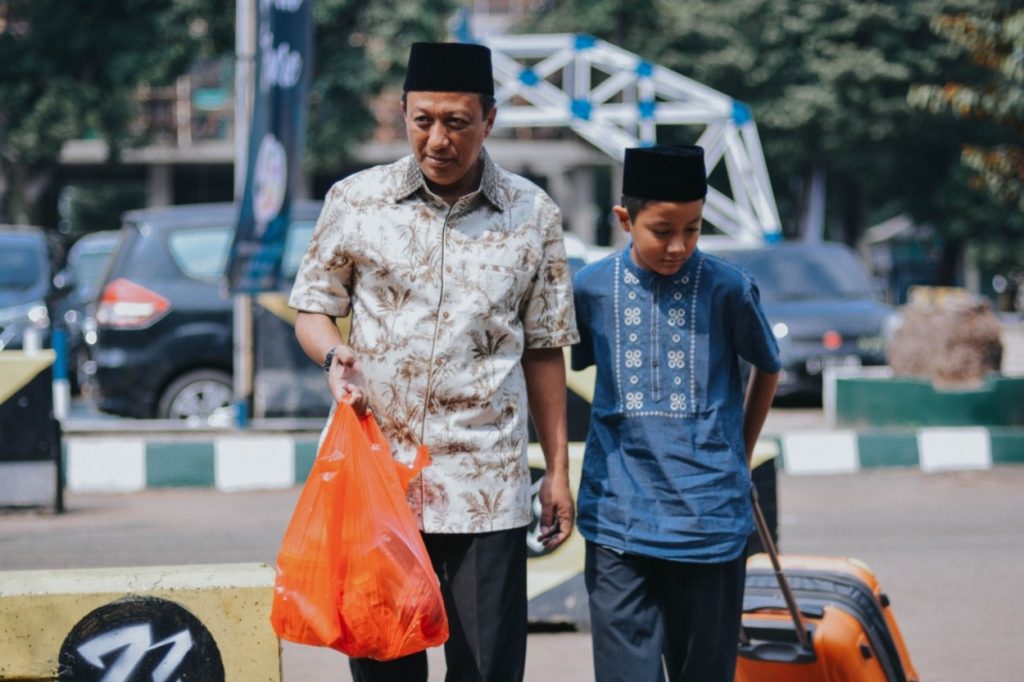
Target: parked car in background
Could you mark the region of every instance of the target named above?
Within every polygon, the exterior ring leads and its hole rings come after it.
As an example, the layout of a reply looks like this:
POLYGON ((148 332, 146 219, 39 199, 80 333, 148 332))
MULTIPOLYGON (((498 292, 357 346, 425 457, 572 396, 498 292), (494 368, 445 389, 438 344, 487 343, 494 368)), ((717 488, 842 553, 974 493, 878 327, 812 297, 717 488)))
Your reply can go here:
POLYGON ((884 365, 886 361, 885 350, 889 330, 896 320, 894 310, 881 301, 863 264, 852 250, 842 244, 789 242, 760 246, 745 245, 737 242, 706 237, 700 241, 700 249, 738 265, 753 276, 759 287, 762 304, 779 344, 783 368, 777 393, 781 397, 797 395, 821 399, 823 371, 830 366, 884 365))
POLYGON ((67 333, 68 371, 73 391, 78 391, 86 382, 92 370, 87 337, 95 339, 95 302, 100 282, 119 240, 119 233, 115 231, 103 231, 84 235, 75 242, 68 251, 66 266, 56 276, 58 283, 67 288, 68 292, 55 307, 57 311, 56 317, 62 322, 67 333))
MULTIPOLYGON (((102 411, 139 418, 178 418, 205 423, 229 423, 233 416, 233 347, 232 300, 227 291, 224 273, 234 229, 237 208, 231 203, 171 207, 125 213, 118 248, 103 277, 96 309, 96 332, 92 352, 96 372, 90 379, 96 404, 102 411)), ((292 210, 292 224, 285 246, 282 291, 289 289, 321 209, 318 202, 294 202, 292 210)), ((270 355, 302 354, 287 322, 268 314, 266 322, 285 328, 276 332, 286 350, 275 349, 270 355)), ((321 371, 303 358, 301 370, 290 377, 292 383, 300 382, 299 373, 308 372, 317 386, 320 399, 316 409, 326 413, 321 371)), ((301 413, 304 404, 289 397, 290 403, 280 408, 277 413, 301 413)), ((275 413, 273 405, 264 411, 267 415, 275 413)))
POLYGON ((0 226, 0 350, 22 349, 28 337, 34 337, 33 341, 41 347, 49 343, 52 314, 54 302, 64 291, 64 287, 53 278, 62 257, 62 246, 52 235, 42 228, 31 226, 0 226))

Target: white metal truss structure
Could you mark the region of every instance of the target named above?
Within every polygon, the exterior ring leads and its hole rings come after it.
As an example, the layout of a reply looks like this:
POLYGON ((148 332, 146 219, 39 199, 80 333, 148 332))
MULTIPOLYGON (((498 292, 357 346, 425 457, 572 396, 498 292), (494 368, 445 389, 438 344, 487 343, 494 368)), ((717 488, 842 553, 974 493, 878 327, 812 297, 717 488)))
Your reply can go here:
POLYGON ((497 125, 504 127, 567 127, 620 162, 627 147, 655 145, 658 126, 683 125, 704 128, 695 143, 704 146, 709 177, 718 164, 725 163, 729 184, 728 193, 710 186, 704 213, 705 219, 724 233, 744 242, 775 241, 781 237, 780 221, 755 123, 747 106, 715 90, 604 41, 582 34, 496 35, 483 40, 492 50, 497 102, 501 105, 497 125))

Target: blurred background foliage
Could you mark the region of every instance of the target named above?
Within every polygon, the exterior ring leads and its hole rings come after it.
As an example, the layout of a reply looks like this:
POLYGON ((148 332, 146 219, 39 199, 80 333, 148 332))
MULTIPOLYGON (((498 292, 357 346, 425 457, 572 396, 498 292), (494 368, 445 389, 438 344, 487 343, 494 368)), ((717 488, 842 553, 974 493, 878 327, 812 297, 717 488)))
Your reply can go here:
POLYGON ((987 267, 1011 258, 1024 263, 1024 221, 1020 210, 969 188, 968 174, 958 161, 965 140, 992 141, 1013 139, 1020 134, 978 117, 939 116, 908 103, 908 90, 916 83, 943 83, 950 80, 985 89, 992 72, 969 58, 961 46, 936 35, 932 23, 944 15, 968 15, 987 22, 1004 15, 1013 4, 980 0, 876 2, 857 0, 686 0, 561 0, 545 3, 541 11, 518 28, 523 32, 586 32, 599 36, 747 103, 755 115, 787 236, 800 236, 811 219, 809 199, 815 180, 826 187, 826 237, 853 244, 867 227, 903 212, 936 228, 944 239, 944 280, 949 281, 969 238, 987 267))
POLYGON ((102 3, 81 3, 56 0, 4 0, 0 2, 0 220, 32 222, 39 199, 51 182, 63 143, 74 138, 103 138, 110 146, 112 163, 124 146, 143 142, 129 128, 136 114, 135 93, 141 85, 169 83, 198 57, 214 55, 233 43, 233 3, 228 0, 114 0, 102 3))
MULTIPOLYGON (((36 222, 38 203, 52 181, 64 142, 91 137, 106 140, 111 147, 110 163, 116 164, 121 149, 147 143, 146 136, 130 129, 139 109, 135 95, 141 88, 169 85, 198 59, 233 53, 235 37, 235 2, 231 0, 108 0, 102 3, 55 0, 0 0, 0 222, 36 222)), ((336 167, 348 159, 353 144, 366 140, 375 122, 369 104, 384 86, 400 78, 410 41, 445 39, 446 23, 458 7, 454 0, 314 0, 316 78, 310 96, 308 158, 314 168, 336 167)))
MULTIPOLYGON (((517 30, 523 32, 581 32, 596 35, 744 101, 752 108, 761 136, 787 236, 799 237, 816 218, 826 224, 825 237, 854 244, 867 227, 903 212, 934 227, 942 237, 946 281, 953 281, 955 265, 969 242, 985 268, 1024 263, 1024 153, 1020 150, 1024 37, 1023 3, 994 0, 912 0, 881 2, 843 0, 547 0, 517 30), (825 188, 825 214, 815 216, 813 189, 825 188)), ((108 140, 115 164, 120 149, 147 142, 132 126, 138 88, 168 84, 199 58, 231 54, 234 40, 234 2, 223 0, 112 0, 102 3, 71 3, 64 0, 0 0, 0 221, 31 220, 67 140, 92 137, 108 140)), ((354 144, 370 140, 375 123, 374 101, 398 85, 410 42, 445 38, 458 0, 315 0, 315 80, 310 98, 307 156, 313 170, 335 170, 349 161, 354 144)))

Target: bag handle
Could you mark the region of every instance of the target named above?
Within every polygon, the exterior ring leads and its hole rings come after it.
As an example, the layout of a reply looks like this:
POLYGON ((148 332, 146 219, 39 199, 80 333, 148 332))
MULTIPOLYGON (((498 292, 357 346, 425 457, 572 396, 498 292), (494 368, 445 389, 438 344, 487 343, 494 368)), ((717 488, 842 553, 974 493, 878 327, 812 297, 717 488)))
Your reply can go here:
MULTIPOLYGON (((409 483, 418 475, 420 471, 431 464, 431 459, 428 446, 422 444, 418 447, 416 455, 412 463, 407 465, 394 459, 387 440, 383 435, 376 420, 371 412, 367 411, 362 417, 356 415, 353 409, 348 403, 339 402, 336 409, 340 411, 346 411, 346 417, 358 422, 371 450, 383 447, 386 455, 393 463, 403 490, 408 487, 409 483)), ((335 428, 333 422, 331 428, 335 428)), ((336 417, 335 422, 339 421, 336 417)))
POLYGON ((402 463, 396 460, 393 460, 403 490, 407 488, 412 480, 426 467, 431 464, 431 458, 429 452, 429 448, 422 444, 418 446, 416 455, 412 463, 408 465, 402 463))
POLYGON ((767 524, 760 506, 756 487, 751 487, 754 518, 757 531, 763 547, 768 555, 772 564, 774 572, 788 610, 793 620, 796 636, 801 647, 807 650, 812 650, 810 640, 796 601, 789 584, 783 572, 779 559, 778 553, 768 530, 767 524))

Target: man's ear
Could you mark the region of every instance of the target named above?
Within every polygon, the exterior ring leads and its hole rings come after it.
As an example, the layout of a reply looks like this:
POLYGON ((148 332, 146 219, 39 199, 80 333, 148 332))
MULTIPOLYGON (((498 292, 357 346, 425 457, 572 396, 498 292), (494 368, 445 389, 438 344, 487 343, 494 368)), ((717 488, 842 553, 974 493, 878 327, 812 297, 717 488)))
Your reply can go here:
POLYGON ((627 233, 632 233, 632 223, 628 212, 626 208, 620 205, 614 205, 612 211, 616 217, 622 230, 627 233))
POLYGON ((485 137, 489 135, 493 128, 496 118, 497 106, 495 105, 491 107, 491 108, 486 119, 486 126, 485 137))

